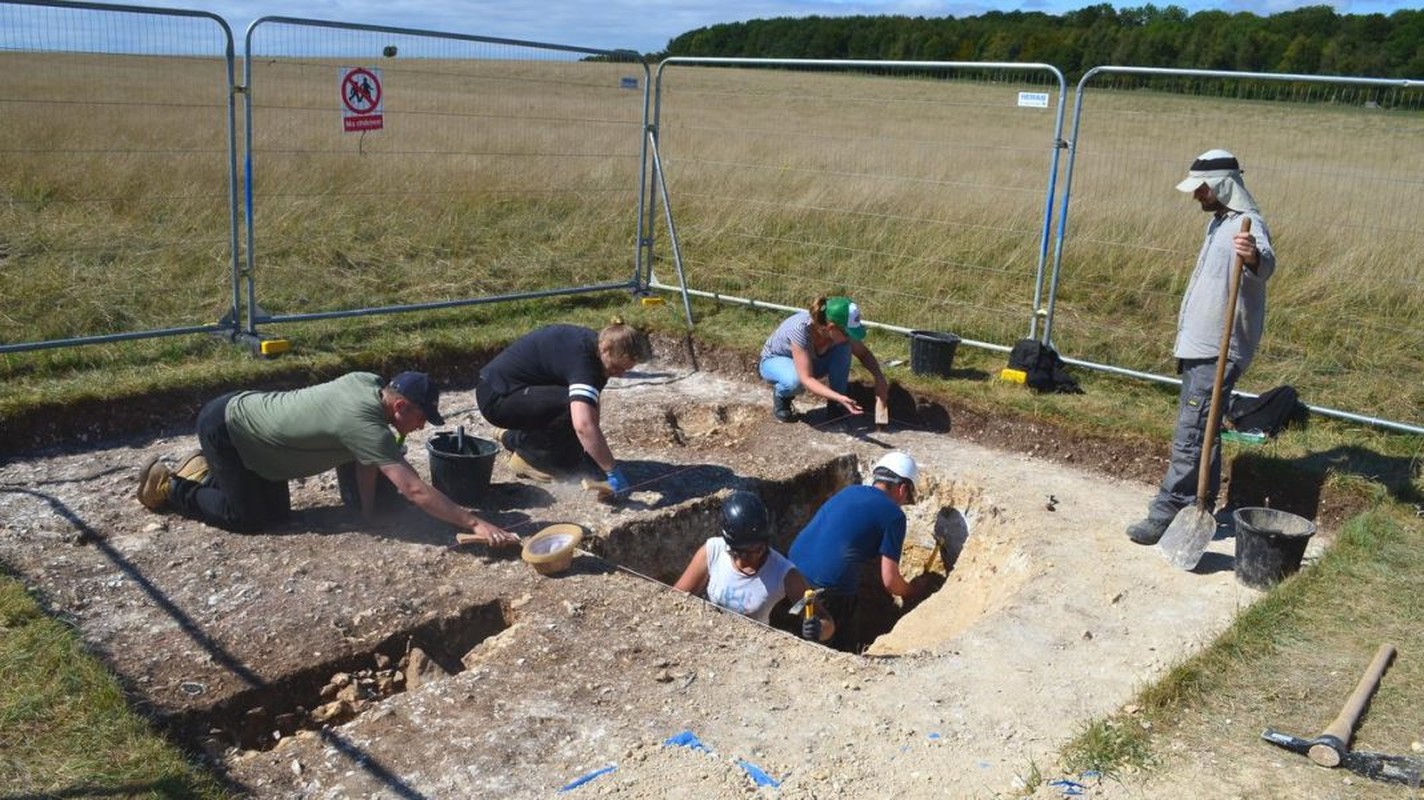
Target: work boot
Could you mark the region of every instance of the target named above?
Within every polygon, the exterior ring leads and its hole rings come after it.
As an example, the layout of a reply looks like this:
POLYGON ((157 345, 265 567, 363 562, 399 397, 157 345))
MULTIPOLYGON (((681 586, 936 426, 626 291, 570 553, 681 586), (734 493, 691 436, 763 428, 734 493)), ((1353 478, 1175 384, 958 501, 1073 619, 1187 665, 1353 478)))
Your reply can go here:
POLYGON ((495 427, 492 432, 492 438, 506 450, 512 451, 514 448, 509 447, 506 443, 505 437, 508 432, 507 429, 500 427, 495 427))
POLYGON ((549 483, 554 481, 554 476, 535 467, 530 464, 516 452, 511 452, 508 461, 510 468, 516 477, 543 483, 549 483))
POLYGON ((139 471, 139 484, 136 495, 140 503, 150 510, 157 511, 163 508, 167 503, 173 474, 169 467, 156 456, 139 471))
POLYGON ((205 482, 210 472, 208 463, 200 450, 197 450, 185 457, 173 471, 174 477, 201 484, 205 482))
POLYGON ((782 422, 791 422, 796 421, 797 417, 792 396, 781 396, 773 387, 773 411, 776 418, 782 422))
POLYGON ((1140 545, 1154 545, 1160 540, 1170 524, 1172 520, 1158 519, 1149 517, 1132 524, 1127 529, 1127 535, 1130 540, 1140 545))

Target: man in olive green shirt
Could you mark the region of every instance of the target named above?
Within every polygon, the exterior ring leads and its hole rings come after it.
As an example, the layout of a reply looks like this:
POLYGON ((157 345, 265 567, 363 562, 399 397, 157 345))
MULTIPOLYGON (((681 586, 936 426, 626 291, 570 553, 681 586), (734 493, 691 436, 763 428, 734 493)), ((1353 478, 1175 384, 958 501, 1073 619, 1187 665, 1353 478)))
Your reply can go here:
POLYGON ((203 455, 192 457, 175 471, 156 458, 141 471, 138 500, 153 511, 168 509, 234 532, 257 532, 291 514, 288 480, 315 475, 354 461, 362 511, 369 518, 375 507, 376 476, 384 475, 404 497, 430 515, 472 532, 458 537, 500 546, 518 543, 517 537, 477 517, 425 482, 406 461, 397 438, 422 428, 428 422, 444 424, 438 409, 438 390, 423 372, 403 372, 386 385, 375 373, 355 372, 322 384, 291 391, 230 393, 205 404, 198 416, 197 433, 203 455))

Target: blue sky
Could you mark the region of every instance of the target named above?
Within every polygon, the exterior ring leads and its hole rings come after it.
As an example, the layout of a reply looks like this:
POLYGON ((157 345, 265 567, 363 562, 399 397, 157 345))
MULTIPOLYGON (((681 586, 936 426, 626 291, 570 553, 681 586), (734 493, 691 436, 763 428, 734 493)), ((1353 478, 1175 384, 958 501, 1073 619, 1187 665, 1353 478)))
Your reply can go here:
MULTIPOLYGON (((572 45, 601 49, 627 48, 647 53, 662 50, 670 39, 686 31, 718 23, 784 16, 883 14, 969 17, 989 11, 1041 11, 1054 14, 1095 4, 1091 1, 1031 0, 1024 2, 984 2, 932 0, 633 0, 507 0, 492 3, 481 0, 221 0, 185 2, 166 0, 130 0, 132 5, 190 9, 210 12, 227 20, 240 44, 248 24, 261 16, 284 16, 374 24, 572 45)), ((1302 6, 1321 4, 1320 0, 1228 0, 1216 3, 1176 2, 1191 12, 1213 8, 1267 14, 1302 6)), ((1417 5, 1417 0, 1344 0, 1330 4, 1341 14, 1389 13, 1417 5)), ((1144 2, 1114 3, 1119 8, 1145 6, 1144 2)), ((1158 0, 1158 7, 1174 4, 1158 0)))

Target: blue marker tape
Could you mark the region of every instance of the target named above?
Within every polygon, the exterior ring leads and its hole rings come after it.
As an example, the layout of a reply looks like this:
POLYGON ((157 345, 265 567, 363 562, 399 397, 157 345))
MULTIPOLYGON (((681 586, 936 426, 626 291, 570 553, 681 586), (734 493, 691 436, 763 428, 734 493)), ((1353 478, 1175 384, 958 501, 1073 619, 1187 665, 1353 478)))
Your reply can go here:
POLYGON ((578 778, 557 790, 561 793, 569 792, 595 779, 613 771, 617 768, 615 764, 609 765, 590 772, 578 778))
POLYGON ((781 781, 774 779, 759 767, 753 763, 740 759, 736 763, 749 775, 757 786, 763 786, 777 788, 781 785, 781 781))
POLYGON ((713 751, 705 745, 697 736, 690 731, 685 730, 670 737, 663 742, 664 746, 680 746, 703 752, 711 753, 713 751))

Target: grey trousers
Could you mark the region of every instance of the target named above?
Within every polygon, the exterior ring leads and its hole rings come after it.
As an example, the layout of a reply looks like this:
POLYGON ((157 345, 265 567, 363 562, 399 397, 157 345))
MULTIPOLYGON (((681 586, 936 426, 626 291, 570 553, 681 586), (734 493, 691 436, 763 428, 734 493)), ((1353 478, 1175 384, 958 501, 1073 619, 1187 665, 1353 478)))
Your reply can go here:
MULTIPOLYGON (((1178 369, 1181 382, 1178 411, 1169 467, 1157 494, 1149 505, 1149 519, 1171 521, 1182 508, 1195 504, 1200 462, 1216 369, 1216 358, 1179 360, 1178 369)), ((1207 509, 1212 510, 1220 488, 1221 456, 1218 437, 1212 444, 1207 509)), ((1223 378, 1222 399, 1218 417, 1224 412, 1239 373, 1236 363, 1228 360, 1223 378)))

